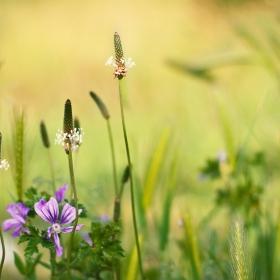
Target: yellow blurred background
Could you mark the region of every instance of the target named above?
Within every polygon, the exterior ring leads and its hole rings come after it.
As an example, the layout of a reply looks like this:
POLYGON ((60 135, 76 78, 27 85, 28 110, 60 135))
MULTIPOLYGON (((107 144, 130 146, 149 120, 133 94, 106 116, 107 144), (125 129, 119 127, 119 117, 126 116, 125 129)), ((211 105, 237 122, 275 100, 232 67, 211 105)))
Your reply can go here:
MULTIPOLYGON (((111 1, 39 0, 0 0, 0 130, 3 136, 2 155, 9 160, 9 153, 5 151, 10 144, 12 125, 12 114, 14 106, 24 108, 27 120, 27 145, 32 146, 32 153, 28 154, 30 164, 27 168, 26 187, 31 186, 34 178, 40 176, 48 179, 49 171, 47 156, 40 139, 39 122, 45 120, 51 140, 57 180, 68 181, 67 161, 61 148, 54 145, 55 132, 62 128, 63 110, 66 99, 70 99, 73 107, 73 114, 78 117, 85 132, 83 144, 76 158, 76 176, 81 198, 87 206, 91 206, 90 217, 112 212, 113 193, 109 144, 105 123, 89 94, 90 89, 101 97, 110 111, 117 156, 118 171, 120 175, 127 164, 121 126, 117 81, 113 77, 113 68, 105 67, 106 60, 114 54, 113 35, 116 30, 121 37, 125 58, 132 57, 137 66, 130 69, 126 79, 125 112, 135 174, 141 179, 145 171, 147 161, 163 130, 167 127, 171 129, 174 143, 178 146, 180 157, 180 179, 178 185, 179 192, 185 195, 175 199, 172 226, 176 228, 176 220, 184 210, 189 209, 194 217, 199 219, 205 215, 213 203, 214 187, 198 180, 199 170, 206 158, 214 156, 226 147, 217 108, 217 94, 222 103, 232 129, 236 147, 245 141, 250 126, 257 112, 258 118, 250 142, 255 149, 263 149, 275 157, 279 154, 280 99, 278 80, 264 67, 248 65, 232 65, 215 69, 213 73, 219 80, 218 87, 180 72, 168 65, 167 61, 171 59, 183 62, 192 61, 214 54, 231 52, 250 54, 254 51, 233 31, 236 24, 247 26, 262 38, 266 34, 260 30, 264 23, 272 25, 279 32, 279 21, 277 27, 277 1, 250 1, 242 5, 218 5, 214 1, 200 0, 111 1)), ((11 173, 2 173, 1 186, 2 191, 1 202, 2 213, 11 199, 9 193, 14 193, 11 173)), ((1 214, 1 218, 7 218, 7 214, 1 214)))

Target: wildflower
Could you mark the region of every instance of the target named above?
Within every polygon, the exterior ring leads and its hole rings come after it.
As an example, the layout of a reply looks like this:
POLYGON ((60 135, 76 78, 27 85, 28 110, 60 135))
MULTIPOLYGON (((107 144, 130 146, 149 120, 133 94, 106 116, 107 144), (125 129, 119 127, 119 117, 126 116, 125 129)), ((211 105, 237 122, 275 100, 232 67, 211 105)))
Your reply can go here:
POLYGON ((61 188, 56 191, 55 190, 55 195, 58 203, 59 202, 63 202, 65 198, 65 194, 67 189, 68 189, 68 185, 66 184, 64 184, 61 188))
POLYGON ((115 68, 114 74, 113 72, 115 78, 118 77, 125 77, 128 70, 130 68, 136 65, 134 61, 132 61, 132 58, 128 58, 127 60, 124 58, 121 59, 120 62, 113 59, 113 56, 111 56, 107 61, 105 64, 106 66, 110 66, 115 68))
POLYGON ((72 150, 73 151, 77 151, 78 147, 81 145, 82 141, 82 137, 84 133, 82 128, 74 128, 74 130, 71 130, 70 133, 64 132, 62 130, 58 129, 58 133, 56 133, 56 135, 55 144, 62 145, 64 148, 69 149, 69 143, 71 144, 72 150))
POLYGON ((226 151, 222 150, 218 152, 217 157, 217 161, 220 163, 226 162, 227 160, 227 155, 226 151))
POLYGON ((6 231, 10 230, 14 228, 14 229, 11 235, 13 237, 19 237, 21 232, 25 232, 29 233, 29 229, 25 228, 25 223, 27 215, 30 210, 30 209, 21 203, 20 202, 18 203, 14 203, 6 207, 7 212, 13 217, 10 219, 8 219, 3 222, 3 227, 4 231, 6 231))
POLYGON ((115 32, 114 37, 114 43, 116 60, 113 59, 113 56, 111 56, 105 64, 107 66, 111 66, 115 68, 114 77, 120 79, 123 77, 125 77, 128 70, 130 68, 134 66, 135 66, 135 64, 132 60, 132 58, 125 59, 123 53, 120 37, 117 32, 115 32))
POLYGON ((91 246, 93 245, 91 238, 89 237, 89 233, 88 232, 84 232, 83 231, 82 236, 87 243, 91 246))
POLYGON ((0 161, 0 169, 3 169, 8 170, 9 166, 10 166, 7 160, 5 159, 1 160, 0 161))
MULTIPOLYGON (((76 219, 76 215, 75 208, 66 202, 60 215, 57 200, 52 196, 48 202, 41 200, 35 203, 34 208, 37 214, 44 220, 52 224, 52 226, 48 227, 46 236, 49 240, 53 235, 53 241, 55 244, 56 250, 56 254, 59 258, 62 254, 63 248, 60 244, 60 240, 58 234, 63 233, 71 232, 73 230, 73 226, 63 227, 65 225, 70 223, 76 219)), ((84 225, 82 224, 76 226, 76 232, 84 225)), ((79 209, 79 215, 82 211, 82 209, 79 209)))

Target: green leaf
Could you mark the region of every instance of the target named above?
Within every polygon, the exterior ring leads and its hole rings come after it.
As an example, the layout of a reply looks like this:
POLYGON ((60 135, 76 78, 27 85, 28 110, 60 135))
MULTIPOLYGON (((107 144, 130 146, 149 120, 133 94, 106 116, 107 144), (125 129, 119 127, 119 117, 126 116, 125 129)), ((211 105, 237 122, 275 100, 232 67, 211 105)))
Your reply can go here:
POLYGON ((18 244, 25 242, 29 242, 28 243, 25 249, 25 253, 24 255, 26 259, 30 259, 34 253, 39 253, 38 246, 38 244, 41 244, 42 247, 47 248, 52 248, 55 246, 53 242, 51 240, 44 237, 42 237, 46 235, 46 231, 42 231, 40 235, 39 232, 39 230, 32 226, 28 226, 28 228, 30 232, 29 234, 25 233, 24 234, 20 236, 18 244))
POLYGON ((106 266, 110 265, 110 261, 108 259, 106 255, 119 259, 124 257, 124 251, 121 246, 121 241, 116 239, 115 240, 116 235, 120 232, 120 228, 113 225, 108 224, 104 225, 99 222, 92 222, 91 227, 91 231, 89 234, 89 236, 92 241, 93 246, 84 241, 81 242, 81 246, 79 250, 78 257, 81 259, 88 256, 93 263, 99 266, 106 266))
POLYGON ((26 268, 19 255, 14 251, 13 250, 14 258, 14 263, 18 270, 22 275, 26 275, 26 268))
POLYGON ((216 179, 221 177, 221 174, 219 168, 219 163, 217 159, 209 159, 206 161, 206 165, 204 167, 200 168, 200 170, 202 174, 203 175, 210 178, 211 179, 216 179))

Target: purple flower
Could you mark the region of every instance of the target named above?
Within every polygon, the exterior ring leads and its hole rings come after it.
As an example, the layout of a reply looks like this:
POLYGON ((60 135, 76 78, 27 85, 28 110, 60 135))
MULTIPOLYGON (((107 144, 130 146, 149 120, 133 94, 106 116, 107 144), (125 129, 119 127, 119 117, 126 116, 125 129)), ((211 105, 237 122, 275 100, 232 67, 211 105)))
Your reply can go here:
POLYGON ((3 222, 3 227, 4 231, 7 231, 13 228, 12 237, 19 237, 21 232, 29 232, 29 230, 23 227, 25 224, 26 217, 30 209, 21 203, 20 202, 18 203, 14 203, 6 207, 6 211, 13 217, 10 219, 8 219, 3 222))
POLYGON ((89 237, 89 233, 88 232, 84 232, 83 234, 82 232, 82 235, 85 241, 86 241, 91 247, 93 243, 92 242, 91 238, 89 237))
MULTIPOLYGON (((59 209, 57 200, 52 196, 49 201, 45 202, 44 200, 39 200, 41 201, 35 203, 34 208, 37 214, 44 220, 52 224, 52 226, 47 228, 47 233, 46 237, 50 239, 53 233, 53 240, 55 244, 56 250, 56 254, 59 258, 62 254, 63 248, 60 244, 58 233, 64 233, 71 232, 74 226, 63 227, 63 226, 72 222, 76 217, 75 207, 74 207, 67 203, 64 206, 60 216, 59 213, 59 209), (58 220, 59 215, 61 219, 58 220)), ((84 225, 82 224, 76 226, 76 232, 84 225)), ((82 209, 79 209, 79 215, 82 211, 82 209)))
POLYGON ((64 184, 61 188, 54 192, 58 202, 63 202, 65 198, 65 194, 67 189, 68 189, 68 185, 66 184, 64 184))

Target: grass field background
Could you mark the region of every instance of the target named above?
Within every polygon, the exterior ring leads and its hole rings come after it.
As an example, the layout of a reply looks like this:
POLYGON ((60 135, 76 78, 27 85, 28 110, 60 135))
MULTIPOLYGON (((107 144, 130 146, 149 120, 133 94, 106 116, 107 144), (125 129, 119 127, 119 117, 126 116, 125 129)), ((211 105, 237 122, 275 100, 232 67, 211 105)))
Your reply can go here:
MULTIPOLYGON (((224 6, 208 1, 114 1, 53 1, 29 1, 1 0, 0 5, 0 129, 3 135, 2 156, 10 160, 12 121, 14 107, 24 108, 26 119, 26 169, 25 186, 49 187, 44 181, 50 177, 47 155, 40 138, 39 124, 41 120, 45 121, 52 143, 51 151, 53 156, 58 185, 69 181, 67 161, 63 149, 54 145, 55 132, 62 127, 64 102, 69 98, 72 102, 74 116, 78 116, 85 133, 84 142, 75 158, 77 187, 80 199, 89 209, 91 218, 107 213, 112 214, 114 197, 109 144, 105 122, 89 95, 90 89, 98 94, 106 104, 110 112, 116 151, 118 171, 120 177, 126 165, 126 158, 121 125, 117 81, 113 79, 113 68, 105 67, 106 60, 114 54, 113 35, 116 30, 120 34, 125 57, 132 57, 137 66, 130 69, 126 78, 125 111, 134 171, 139 186, 144 184, 149 162, 164 131, 169 131, 168 152, 162 163, 163 173, 167 172, 174 153, 178 152, 178 176, 175 196, 171 210, 168 254, 172 255, 175 262, 180 263, 180 254, 174 241, 184 235, 176 222, 188 211, 195 227, 213 207, 216 189, 221 183, 199 180, 200 170, 206 159, 215 157, 220 150, 227 150, 227 140, 219 108, 223 110, 232 138, 234 149, 238 150, 248 140, 249 151, 265 151, 272 175, 266 188, 262 203, 264 208, 274 209, 270 215, 276 219, 279 207, 278 197, 279 193, 279 151, 280 97, 278 73, 280 60, 267 42, 266 26, 279 35, 280 25, 276 2, 271 1, 224 6), (231 62, 210 72, 215 78, 215 82, 208 82, 200 78, 182 72, 167 64, 170 60, 205 64, 220 60, 231 55, 250 57, 250 63, 231 62), (259 51, 247 42, 236 31, 237 26, 245 27, 264 44, 262 53, 272 58, 275 63, 274 67, 263 62, 259 51)), ((153 205, 148 214, 148 226, 149 238, 146 243, 147 248, 157 240, 155 226, 162 212, 162 188, 165 176, 160 172, 152 200, 153 205)), ((10 166, 9 172, 1 173, 1 219, 8 218, 4 210, 15 191, 10 166)), ((209 225, 224 238, 223 231, 227 230, 230 222, 226 210, 222 208, 209 225)), ((125 194, 123 219, 128 225, 131 219, 128 187, 125 194)), ((158 262, 157 248, 152 248, 144 262, 147 268, 158 262)), ((131 229, 126 225, 123 240, 125 249, 130 250, 133 242, 131 229)), ((12 249, 19 251, 14 241, 9 240, 7 266, 12 263, 12 249)), ((13 271, 5 269, 6 280, 13 271)))

